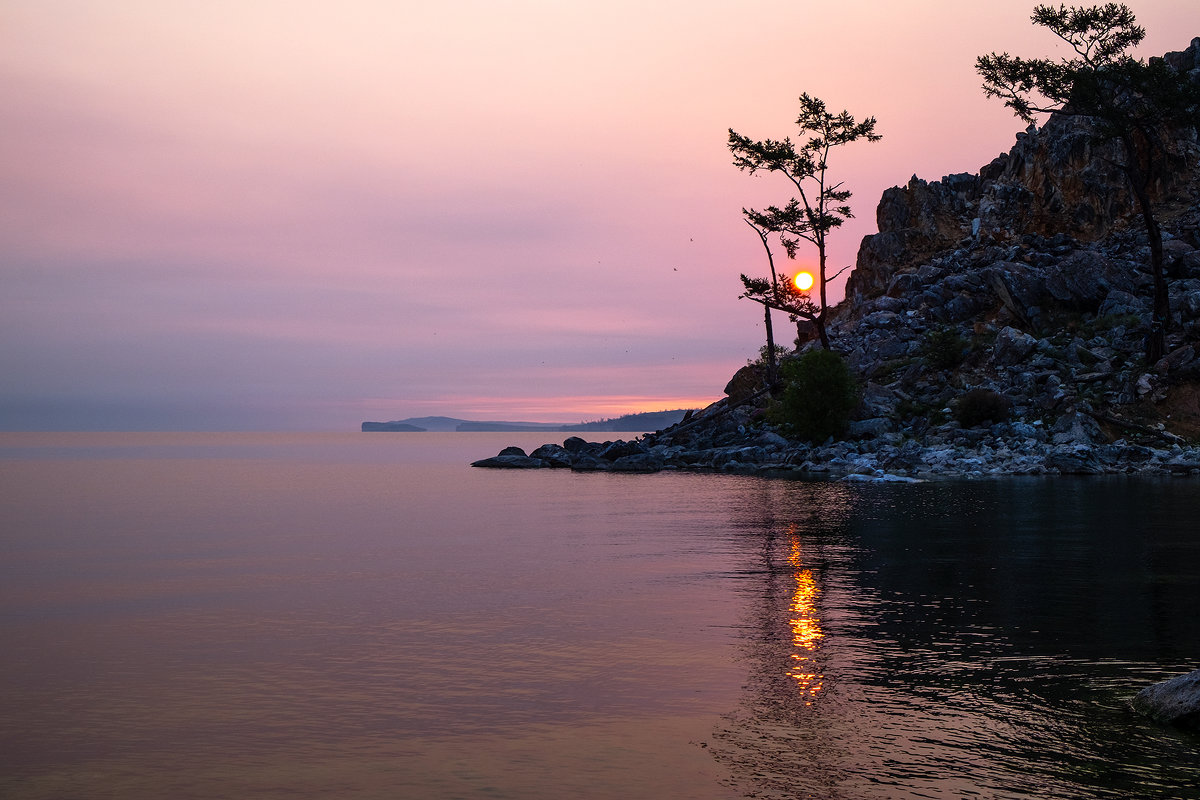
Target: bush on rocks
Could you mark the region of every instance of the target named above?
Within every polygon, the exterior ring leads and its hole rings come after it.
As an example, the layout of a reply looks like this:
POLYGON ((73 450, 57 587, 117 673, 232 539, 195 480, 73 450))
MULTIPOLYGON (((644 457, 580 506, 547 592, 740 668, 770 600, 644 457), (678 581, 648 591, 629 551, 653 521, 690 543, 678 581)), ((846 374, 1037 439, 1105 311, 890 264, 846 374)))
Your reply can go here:
POLYGON ((985 422, 997 423, 1007 421, 1009 414, 1009 402, 1005 397, 994 391, 985 389, 974 389, 969 391, 959 399, 954 408, 954 414, 957 421, 965 428, 975 427, 985 422))
POLYGON ((783 426, 798 439, 815 443, 841 436, 847 428, 851 413, 858 403, 858 386, 845 362, 838 354, 824 350, 812 350, 797 359, 787 361, 781 366, 780 375, 785 387, 768 414, 772 421, 783 426))
POLYGON ((921 351, 927 365, 933 369, 942 370, 952 369, 960 365, 964 360, 970 343, 964 338, 953 327, 940 327, 926 333, 921 347, 921 351))

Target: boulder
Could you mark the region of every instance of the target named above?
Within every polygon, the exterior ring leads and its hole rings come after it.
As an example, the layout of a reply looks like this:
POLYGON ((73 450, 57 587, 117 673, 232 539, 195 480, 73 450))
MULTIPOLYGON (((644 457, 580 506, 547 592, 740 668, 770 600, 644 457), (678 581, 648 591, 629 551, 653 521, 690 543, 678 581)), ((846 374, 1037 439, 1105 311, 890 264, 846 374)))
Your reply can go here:
POLYGON ((1187 258, 1195 253, 1195 248, 1179 239, 1166 239, 1163 243, 1163 256, 1167 274, 1174 277, 1189 277, 1184 274, 1187 270, 1187 258))
POLYGON ((1131 704, 1134 709, 1156 721, 1194 729, 1200 729, 1200 669, 1144 688, 1132 699, 1131 704))
POLYGON ((1200 251, 1195 251, 1181 256, 1177 260, 1177 264, 1176 269, 1181 276, 1187 278, 1200 278, 1200 251))
POLYGON ((663 460, 652 453, 639 453, 620 457, 612 462, 610 470, 616 472, 655 472, 661 470, 663 466, 663 460))
POLYGON ((589 443, 581 437, 573 436, 566 439, 563 444, 563 448, 572 453, 578 453, 586 451, 590 448, 589 443))
POLYGON ((744 401, 764 386, 766 375, 765 369, 761 365, 751 364, 739 369, 724 388, 724 392, 732 402, 737 403, 744 401))
POLYGON ((635 440, 630 441, 618 440, 617 441, 608 443, 597 454, 599 458, 609 461, 614 461, 626 456, 636 455, 644 453, 646 449, 641 443, 635 440))
POLYGON ((1164 375, 1178 370, 1195 361, 1195 350, 1192 345, 1184 345, 1172 351, 1153 365, 1156 373, 1164 375))
POLYGON ((886 296, 891 299, 895 299, 915 294, 923 288, 924 284, 920 277, 916 274, 912 272, 903 273, 895 275, 890 281, 887 287, 886 296))
POLYGON ((892 424, 888 419, 882 418, 870 418, 872 419, 858 420, 850 422, 848 430, 849 435, 854 438, 875 438, 880 437, 889 432, 892 428, 892 424))
POLYGON ((1194 291, 1185 294, 1176 305, 1178 309, 1185 319, 1200 319, 1200 291, 1194 291))
POLYGON ((900 321, 900 317, 895 312, 889 311, 877 311, 864 317, 861 323, 864 327, 885 328, 895 327, 900 321))
POLYGON ((536 458, 532 458, 524 455, 503 454, 493 457, 472 462, 471 467, 517 469, 527 469, 542 468, 547 466, 546 462, 536 458))
POLYGON ((1076 411, 1071 411, 1061 417, 1050 429, 1051 441, 1053 445, 1088 445, 1105 440, 1105 438, 1098 424, 1090 417, 1076 411))
POLYGON ((573 460, 572 453, 562 446, 554 444, 544 444, 530 453, 530 457, 540 459, 546 462, 548 466, 552 467, 561 468, 570 467, 573 460))
POLYGON ((1116 315, 1139 315, 1143 313, 1148 313, 1150 306, 1150 301, 1126 291, 1120 290, 1111 290, 1100 305, 1098 311, 1099 316, 1116 315))
POLYGON ((1136 275, 1128 266, 1091 251, 1084 251, 1072 255, 1055 263, 1046 272, 1045 289, 1053 298, 1070 307, 1082 310, 1096 311, 1111 291, 1119 291, 1131 293, 1137 289, 1136 275))
POLYGON ((1056 470, 1062 474, 1098 474, 1103 472, 1098 456, 1089 446, 1081 444, 1074 445, 1062 445, 1052 448, 1046 455, 1043 463, 1047 470, 1056 470))
POLYGON ((1043 291, 1043 284, 1041 272, 1030 266, 1013 262, 998 261, 989 265, 981 271, 981 275, 988 284, 1000 302, 1023 326, 1027 326, 1039 307, 1043 291))
POLYGON ((611 466, 611 462, 605 461, 586 453, 581 453, 574 458, 571 465, 571 470, 577 472, 604 471, 608 470, 611 466))
POLYGON ((783 448, 788 447, 790 443, 787 439, 775 432, 769 430, 764 432, 755 438, 754 442, 760 446, 776 448, 783 448))
POLYGON ((998 333, 993 349, 993 359, 998 365, 1009 366, 1017 364, 1024 360, 1035 348, 1038 340, 1034 337, 1012 327, 1005 327, 998 333))

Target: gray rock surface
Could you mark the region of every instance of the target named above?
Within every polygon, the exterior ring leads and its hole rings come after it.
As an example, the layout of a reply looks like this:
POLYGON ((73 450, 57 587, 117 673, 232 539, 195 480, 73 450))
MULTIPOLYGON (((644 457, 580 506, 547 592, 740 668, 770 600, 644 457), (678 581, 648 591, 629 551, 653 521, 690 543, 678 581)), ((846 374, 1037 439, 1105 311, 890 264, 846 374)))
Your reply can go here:
POLYGON ((1137 711, 1159 722, 1200 730, 1200 669, 1144 688, 1131 701, 1132 707, 1137 711))

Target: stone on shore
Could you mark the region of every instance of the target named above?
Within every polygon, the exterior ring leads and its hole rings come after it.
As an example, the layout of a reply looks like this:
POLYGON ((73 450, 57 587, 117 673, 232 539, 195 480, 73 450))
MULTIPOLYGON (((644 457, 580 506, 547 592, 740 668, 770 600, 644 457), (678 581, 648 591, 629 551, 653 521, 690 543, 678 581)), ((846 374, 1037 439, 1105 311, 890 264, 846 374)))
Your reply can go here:
POLYGON ((543 459, 527 456, 521 448, 510 447, 493 457, 472 462, 471 466, 476 467, 519 469, 534 469, 549 466, 543 459))
POLYGON ((1132 708, 1156 721, 1187 728, 1200 730, 1200 669, 1144 688, 1131 700, 1132 708))

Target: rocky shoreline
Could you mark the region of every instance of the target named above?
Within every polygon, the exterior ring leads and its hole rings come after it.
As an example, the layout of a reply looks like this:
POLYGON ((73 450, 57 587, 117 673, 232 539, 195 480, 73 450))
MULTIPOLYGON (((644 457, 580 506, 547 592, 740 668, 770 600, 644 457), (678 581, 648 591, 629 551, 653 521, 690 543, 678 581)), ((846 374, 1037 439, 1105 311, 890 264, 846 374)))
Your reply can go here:
MULTIPOLYGON (((1200 138, 1195 128, 1168 131, 1168 166, 1155 187, 1155 208, 1163 233, 1163 255, 1172 314, 1163 358, 1147 364, 1145 343, 1152 322, 1150 244, 1114 152, 1096 143, 1086 119, 1054 115, 1041 127, 1018 134, 1015 146, 979 171, 928 182, 916 178, 885 192, 876 211, 879 233, 864 238, 842 303, 829 311, 828 336, 859 384, 861 401, 844 440, 810 444, 788 438, 786 429, 767 422, 773 393, 764 365, 751 363, 734 374, 722 399, 672 427, 628 441, 590 443, 576 437, 526 453, 512 447, 473 466, 627 472, 678 470, 883 480, 1020 475, 1099 474, 1199 475, 1200 460, 1200 138), (989 400, 991 417, 962 413, 971 395, 989 400)), ((1171 66, 1200 82, 1200 37, 1187 50, 1164 57, 1171 66)), ((817 346, 814 331, 799 324, 794 357, 817 346)))
POLYGON ((511 446, 496 456, 473 462, 472 466, 511 469, 561 468, 575 471, 645 473, 663 471, 715 472, 797 478, 902 481, 963 477, 972 478, 1023 475, 1099 474, 1200 475, 1200 447, 1166 439, 1151 445, 1121 439, 1103 444, 1092 443, 1092 431, 1098 429, 1097 422, 1077 412, 1062 417, 1054 424, 1000 423, 984 428, 964 429, 956 423, 941 425, 921 441, 887 429, 886 423, 867 419, 853 425, 861 436, 816 446, 790 441, 765 424, 751 424, 752 411, 744 406, 725 414, 721 401, 705 411, 725 417, 693 432, 668 429, 636 439, 595 443, 573 436, 561 444, 545 444, 529 453, 511 446))

